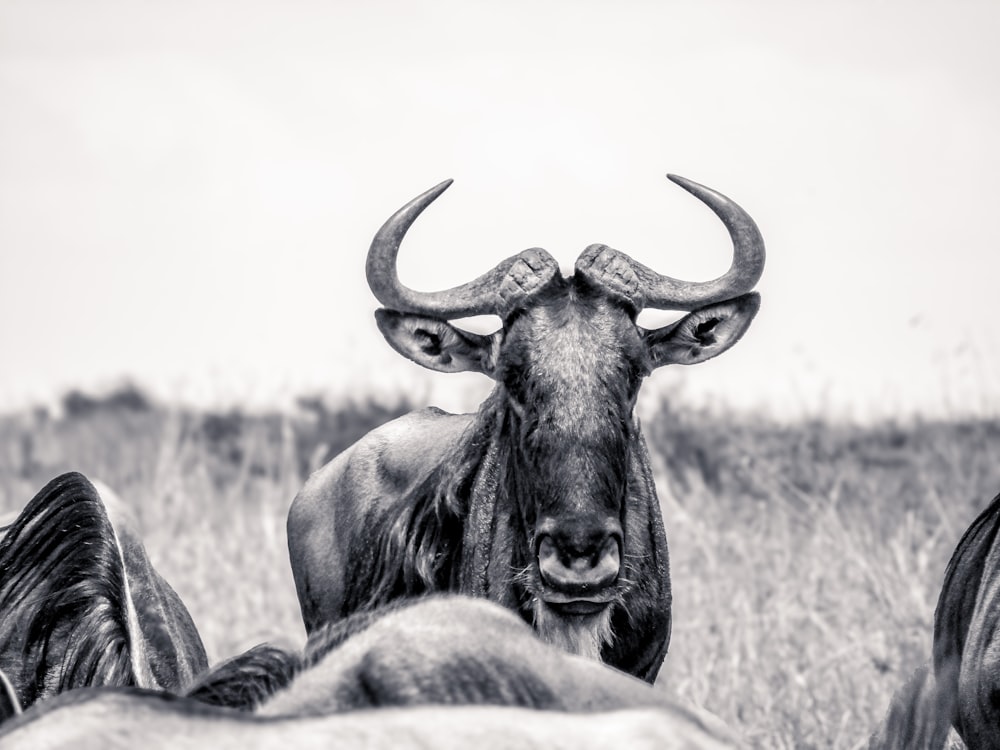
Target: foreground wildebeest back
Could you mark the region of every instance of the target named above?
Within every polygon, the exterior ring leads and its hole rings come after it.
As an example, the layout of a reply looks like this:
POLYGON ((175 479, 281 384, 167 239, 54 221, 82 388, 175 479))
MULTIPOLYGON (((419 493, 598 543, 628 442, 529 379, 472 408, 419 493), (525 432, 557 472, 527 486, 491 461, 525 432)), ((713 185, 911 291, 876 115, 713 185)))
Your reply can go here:
POLYGON ((101 492, 80 473, 68 473, 55 478, 33 498, 0 539, 0 668, 8 675, 23 706, 71 688, 101 685, 133 685, 179 690, 208 665, 204 649, 188 613, 174 591, 152 568, 125 506, 105 488, 101 492))
POLYGON ((466 750, 473 747, 477 750, 600 750, 620 746, 636 750, 720 750, 737 746, 716 738, 660 709, 645 709, 579 714, 500 707, 433 707, 363 711, 319 717, 259 717, 164 694, 125 688, 66 693, 38 706, 0 728, 0 745, 6 750, 208 750, 272 750, 279 747, 300 750, 427 750, 466 750))
POLYGON ((939 688, 943 695, 953 697, 953 725, 971 750, 1000 748, 1000 546, 997 535, 1000 525, 1000 495, 971 525, 959 543, 948 565, 935 614, 934 649, 934 669, 939 688))
POLYGON ((572 655, 545 643, 511 611, 485 600, 458 596, 437 596, 405 602, 373 616, 359 614, 315 632, 310 638, 300 669, 291 682, 258 707, 260 715, 323 715, 335 712, 400 706, 481 704, 574 712, 610 711, 647 707, 662 709, 680 725, 698 728, 705 736, 731 740, 732 735, 719 720, 705 712, 681 706, 645 682, 595 661, 572 655))
POLYGON ((633 407, 642 378, 655 368, 670 363, 693 364, 722 353, 743 335, 759 306, 759 296, 751 291, 764 267, 764 243, 750 216, 725 196, 690 181, 672 177, 720 216, 735 243, 732 268, 720 278, 704 283, 683 282, 660 274, 601 244, 582 252, 572 277, 563 277, 554 258, 541 249, 525 250, 472 282, 441 293, 418 293, 399 283, 395 264, 400 242, 415 218, 448 187, 448 181, 412 200, 385 223, 372 242, 366 266, 370 287, 385 308, 375 313, 381 332, 396 350, 421 365, 444 372, 478 371, 494 379, 497 387, 475 415, 452 415, 433 409, 416 412, 373 431, 312 476, 293 503, 287 524, 292 567, 307 631, 398 597, 448 589, 494 600, 520 613, 547 640, 572 652, 598 658, 652 682, 664 658, 670 634, 670 592, 667 544, 647 453, 633 407), (500 316, 503 327, 491 336, 475 335, 451 326, 450 320, 488 312, 500 316), (651 331, 637 326, 635 317, 644 307, 693 311, 676 323, 651 331))
POLYGON ((248 750, 267 747, 326 748, 563 748, 577 750, 606 747, 623 742, 629 747, 702 749, 739 747, 737 740, 715 717, 677 704, 654 687, 605 665, 568 654, 543 642, 511 611, 479 598, 437 596, 398 602, 375 613, 361 613, 316 631, 303 654, 291 654, 267 647, 255 649, 209 671, 184 699, 143 691, 115 689, 77 691, 45 701, 0 729, 2 748, 87 748, 176 747, 248 750), (239 712, 201 702, 206 699, 245 710, 239 712), (248 696, 261 700, 252 714, 249 710, 248 696))
POLYGON ((397 601, 377 611, 358 613, 312 633, 304 653, 293 654, 262 646, 210 669, 191 689, 186 696, 217 705, 254 711, 263 716, 316 716, 367 709, 424 706, 490 705, 576 712, 619 710, 644 707, 660 708, 680 725, 698 728, 704 735, 726 740, 733 736, 717 718, 699 709, 683 707, 643 681, 595 661, 572 655, 545 643, 511 611, 486 600, 449 594, 397 601))

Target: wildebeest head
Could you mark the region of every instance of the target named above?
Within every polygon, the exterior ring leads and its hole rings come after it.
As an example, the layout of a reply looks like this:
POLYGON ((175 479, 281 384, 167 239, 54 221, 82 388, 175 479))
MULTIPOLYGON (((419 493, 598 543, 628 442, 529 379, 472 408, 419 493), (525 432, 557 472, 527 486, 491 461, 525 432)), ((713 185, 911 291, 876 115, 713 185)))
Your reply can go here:
POLYGON ((633 410, 641 380, 655 368, 669 363, 694 364, 722 353, 742 336, 759 307, 759 295, 750 291, 764 268, 764 244, 755 223, 739 206, 715 191, 682 178, 669 177, 711 207, 728 228, 736 250, 730 271, 713 281, 693 283, 667 277, 604 245, 591 245, 578 258, 573 276, 563 277, 555 260, 544 249, 529 249, 506 260, 476 280, 446 291, 422 294, 400 284, 395 262, 403 236, 418 215, 450 185, 449 180, 415 198, 390 218, 375 236, 366 262, 370 288, 385 307, 375 313, 380 330, 395 350, 425 367, 444 372, 477 371, 492 377, 498 385, 488 404, 503 427, 506 474, 502 488, 517 509, 524 534, 526 590, 534 600, 563 615, 589 615, 603 610, 628 584, 623 561, 627 548, 623 530, 632 464, 641 439, 633 410), (480 314, 497 314, 503 326, 490 336, 476 335, 453 326, 449 320, 480 314), (636 324, 637 314, 645 308, 691 311, 686 317, 665 327, 647 330, 636 324))

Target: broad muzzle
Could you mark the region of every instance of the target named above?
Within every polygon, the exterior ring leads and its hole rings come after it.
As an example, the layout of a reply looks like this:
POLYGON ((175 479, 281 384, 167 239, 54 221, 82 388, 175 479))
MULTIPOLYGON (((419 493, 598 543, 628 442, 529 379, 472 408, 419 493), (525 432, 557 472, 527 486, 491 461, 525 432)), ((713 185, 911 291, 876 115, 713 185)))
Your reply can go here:
POLYGON ((543 587, 542 598, 549 604, 564 607, 586 608, 587 604, 604 606, 613 598, 621 567, 622 531, 617 523, 596 527, 582 527, 577 524, 559 526, 551 523, 541 525, 536 544, 538 568, 543 587))

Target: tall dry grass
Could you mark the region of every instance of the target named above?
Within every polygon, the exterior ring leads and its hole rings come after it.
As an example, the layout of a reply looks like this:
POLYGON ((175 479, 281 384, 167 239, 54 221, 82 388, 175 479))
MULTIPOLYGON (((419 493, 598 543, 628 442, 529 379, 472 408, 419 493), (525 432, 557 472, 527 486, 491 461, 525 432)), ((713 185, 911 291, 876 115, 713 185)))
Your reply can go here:
MULTIPOLYGON (((759 748, 860 748, 883 715, 893 691, 929 657, 933 611, 945 565, 966 526, 1000 489, 1000 421, 961 420, 856 426, 818 421, 787 425, 732 415, 714 415, 663 406, 644 427, 654 460, 670 543, 675 597, 673 641, 658 686, 713 710, 759 748)), ((25 414, 0 420, 0 512, 17 510, 55 473, 74 468, 110 484, 137 509, 151 558, 189 606, 214 661, 263 640, 300 643, 304 637, 287 560, 284 524, 288 507, 307 470, 374 425, 408 408, 404 402, 387 408, 364 402, 331 411, 316 399, 305 402, 300 416, 190 413, 126 401, 76 405, 67 419, 25 414)))

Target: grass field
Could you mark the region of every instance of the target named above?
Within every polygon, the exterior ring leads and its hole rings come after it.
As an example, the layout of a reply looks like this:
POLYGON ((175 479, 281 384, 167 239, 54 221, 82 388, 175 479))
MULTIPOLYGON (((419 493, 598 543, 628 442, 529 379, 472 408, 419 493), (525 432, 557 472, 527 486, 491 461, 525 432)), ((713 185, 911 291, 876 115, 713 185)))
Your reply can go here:
MULTIPOLYGON (((786 425, 731 415, 710 415, 664 405, 646 419, 644 429, 653 456, 670 544, 675 603, 673 642, 657 687, 709 708, 742 733, 751 746, 763 748, 852 748, 862 746, 884 713, 892 692, 929 656, 933 613, 944 568, 965 527, 1000 489, 1000 420, 960 420, 855 426, 817 421, 786 425)), ((62 418, 36 413, 0 418, 0 513, 19 509, 51 476, 71 468, 107 482, 136 508, 151 559, 186 601, 215 661, 263 640, 299 645, 304 637, 287 560, 284 524, 289 503, 309 470, 375 425, 409 408, 405 401, 387 407, 364 401, 332 410, 317 399, 304 400, 296 416, 195 413, 150 404, 139 392, 125 390, 101 400, 71 393, 62 418)))

